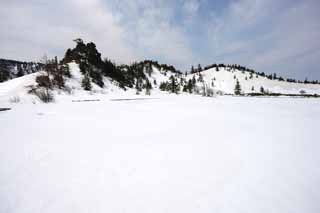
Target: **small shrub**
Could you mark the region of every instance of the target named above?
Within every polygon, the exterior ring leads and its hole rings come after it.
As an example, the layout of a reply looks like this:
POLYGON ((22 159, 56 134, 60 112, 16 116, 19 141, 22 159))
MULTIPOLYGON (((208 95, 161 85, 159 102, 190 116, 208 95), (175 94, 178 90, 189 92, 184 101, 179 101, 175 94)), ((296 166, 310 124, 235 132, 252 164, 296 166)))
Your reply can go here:
POLYGON ((65 81, 62 75, 57 75, 59 74, 55 75, 54 74, 53 80, 53 84, 57 86, 58 86, 59 89, 63 89, 61 88, 65 87, 65 81))
POLYGON ((51 84, 50 79, 48 75, 40 75, 36 77, 36 82, 37 82, 39 87, 41 87, 50 88, 51 84))
POLYGON ((65 85, 64 90, 65 92, 70 95, 74 93, 73 91, 74 89, 72 87, 66 86, 65 85))
POLYGON ((301 90, 298 92, 302 95, 305 95, 306 93, 306 91, 305 90, 301 90))
POLYGON ((34 90, 31 92, 34 93, 41 101, 45 103, 49 103, 54 101, 54 97, 52 93, 47 89, 41 88, 34 90))
POLYGON ((205 96, 208 97, 214 97, 215 94, 213 89, 211 88, 206 88, 205 96))

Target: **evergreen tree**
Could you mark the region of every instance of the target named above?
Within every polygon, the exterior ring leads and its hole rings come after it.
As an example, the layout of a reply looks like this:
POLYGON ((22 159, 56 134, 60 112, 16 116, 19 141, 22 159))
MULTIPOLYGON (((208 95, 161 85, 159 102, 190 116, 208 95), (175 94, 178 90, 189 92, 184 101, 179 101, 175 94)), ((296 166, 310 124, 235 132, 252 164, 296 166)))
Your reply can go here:
POLYGON ((198 80, 199 82, 203 82, 204 81, 203 78, 202 74, 200 72, 198 80))
POLYGON ((193 92, 193 89, 195 85, 191 79, 190 78, 187 85, 187 89, 190 94, 193 92))
POLYGON ((168 89, 168 83, 166 82, 161 82, 159 87, 161 91, 167 91, 168 89))
POLYGON ((234 91, 235 95, 241 95, 241 86, 239 81, 237 80, 234 91))
POLYGON ((8 70, 6 69, 2 69, 4 68, 0 67, 0 83, 8 80, 10 76, 10 74, 8 70))
POLYGON ((170 75, 169 82, 169 88, 168 88, 171 93, 174 93, 178 94, 180 90, 180 87, 178 83, 177 82, 176 78, 172 75, 171 77, 170 75))
POLYGON ((265 92, 265 91, 263 87, 261 85, 260 89, 260 91, 263 95, 265 92))
POLYGON ((188 92, 188 85, 187 84, 183 86, 183 92, 188 92))
POLYGON ((148 79, 145 86, 146 91, 146 95, 151 95, 151 92, 152 86, 151 84, 148 79))
POLYGON ((152 71, 152 65, 148 63, 146 65, 146 71, 149 77, 151 77, 152 71))
POLYGON ((17 67, 18 71, 17 73, 17 77, 21 77, 24 76, 24 72, 22 67, 20 66, 22 65, 18 65, 17 67))
POLYGON ((142 90, 141 85, 141 79, 140 78, 136 80, 135 88, 136 90, 136 94, 140 94, 141 90, 142 90))
POLYGON ((194 75, 192 79, 192 84, 195 85, 196 85, 196 79, 194 75))
POLYGON ((70 48, 68 49, 67 50, 64 57, 63 62, 64 63, 68 63, 72 62, 73 58, 73 54, 71 49, 70 48))
POLYGON ((88 73, 87 72, 84 76, 84 77, 81 84, 84 90, 90 91, 92 88, 91 81, 88 73))
POLYGON ((273 79, 276 80, 277 78, 277 74, 275 72, 273 75, 273 79))

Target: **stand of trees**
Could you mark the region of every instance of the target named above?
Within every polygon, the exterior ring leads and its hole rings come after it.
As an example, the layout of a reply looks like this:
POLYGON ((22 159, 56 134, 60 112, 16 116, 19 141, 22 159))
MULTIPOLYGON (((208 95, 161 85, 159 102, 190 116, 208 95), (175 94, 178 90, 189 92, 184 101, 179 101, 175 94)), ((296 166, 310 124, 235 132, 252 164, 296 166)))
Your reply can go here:
POLYGON ((39 74, 36 78, 36 81, 37 85, 29 90, 29 94, 30 93, 34 94, 39 97, 40 100, 46 103, 53 101, 54 99, 52 92, 50 91, 54 89, 54 88, 63 89, 67 90, 65 83, 65 78, 69 78, 71 76, 69 71, 69 67, 66 64, 60 63, 59 64, 57 58, 56 58, 52 60, 46 60, 43 65, 43 72, 40 76, 39 74))
POLYGON ((172 75, 172 77, 171 75, 168 82, 163 82, 161 83, 159 88, 163 91, 167 91, 171 93, 175 93, 177 94, 179 93, 181 89, 180 84, 176 78, 176 77, 172 75))
POLYGON ((0 83, 12 79, 23 76, 27 74, 29 74, 34 73, 39 71, 43 68, 43 64, 42 63, 28 62, 24 62, 13 60, 0 59, 0 83))

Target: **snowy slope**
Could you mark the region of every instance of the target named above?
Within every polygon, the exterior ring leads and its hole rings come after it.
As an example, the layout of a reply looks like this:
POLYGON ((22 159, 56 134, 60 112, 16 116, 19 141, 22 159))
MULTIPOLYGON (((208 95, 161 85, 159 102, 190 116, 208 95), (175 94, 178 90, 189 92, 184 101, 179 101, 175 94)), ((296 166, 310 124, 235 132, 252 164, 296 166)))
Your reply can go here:
MULTIPOLYGON (((71 78, 66 78, 66 84, 68 88, 68 91, 55 89, 53 93, 55 97, 55 102, 63 101, 82 100, 101 99, 124 98, 136 98, 136 90, 129 88, 125 91, 118 86, 117 82, 113 81, 109 78, 103 77, 104 84, 104 88, 102 88, 93 83, 92 84, 92 91, 84 91, 81 85, 81 83, 83 76, 79 69, 79 65, 75 63, 69 63, 71 78)), ((26 75, 22 77, 7 81, 7 82, 0 83, 0 103, 2 107, 7 106, 14 105, 13 100, 19 99, 19 103, 31 103, 33 104, 41 102, 37 97, 28 93, 30 86, 35 86, 36 84, 35 80, 37 76, 41 74, 41 72, 32 74, 26 75)), ((151 94, 154 96, 165 94, 158 89, 157 89, 160 83, 164 81, 168 81, 169 77, 174 74, 168 71, 166 76, 163 71, 153 67, 153 71, 150 77, 146 74, 154 89, 151 94), (154 84, 154 80, 156 80, 156 84, 154 84)), ((141 92, 139 96, 142 96, 146 93, 141 92)))
POLYGON ((21 103, 22 101, 23 103, 36 101, 36 97, 32 95, 28 94, 28 87, 36 84, 35 83, 36 76, 40 74, 41 73, 32 73, 34 74, 30 74, 2 83, 0 83, 0 103, 5 103, 12 100, 16 98, 19 98, 21 103))
MULTIPOLYGON (((220 90, 226 93, 233 94, 235 86, 237 80, 239 80, 242 90, 245 93, 260 92, 260 87, 263 87, 267 91, 271 93, 294 94, 299 94, 302 89, 309 94, 320 94, 320 85, 311 84, 291 83, 283 81, 273 80, 254 74, 252 79, 250 79, 250 73, 237 70, 233 71, 228 71, 227 69, 220 67, 219 72, 214 68, 201 72, 201 74, 207 86, 212 87, 212 81, 214 85, 213 88, 217 90, 220 90), (254 91, 252 91, 252 87, 254 87, 254 91)), ((198 74, 190 74, 186 79, 191 79, 194 75, 197 79, 199 78, 198 74)), ((200 82, 199 86, 203 86, 200 82)))

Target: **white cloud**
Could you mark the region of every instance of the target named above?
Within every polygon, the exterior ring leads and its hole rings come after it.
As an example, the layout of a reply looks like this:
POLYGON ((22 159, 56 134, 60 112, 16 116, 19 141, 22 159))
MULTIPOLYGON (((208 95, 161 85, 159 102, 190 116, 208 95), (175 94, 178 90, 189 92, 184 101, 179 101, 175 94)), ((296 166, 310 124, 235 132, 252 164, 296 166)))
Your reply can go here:
MULTIPOLYGON (((320 27, 318 10, 313 1, 306 1, 290 4, 289 1, 285 2, 261 0, 252 1, 246 0, 233 2, 222 15, 218 16, 213 15, 213 21, 208 31, 208 40, 216 58, 231 63, 240 63, 246 66, 251 66, 259 71, 283 73, 288 76, 298 77, 302 77, 306 75, 306 68, 314 65, 314 54, 319 55, 320 44, 317 38, 320 38, 320 27), (292 66, 292 64, 298 63, 303 56, 305 70, 300 65, 292 66)), ((320 77, 320 72, 317 76, 320 77)))
POLYGON ((183 29, 173 24, 172 19, 174 12, 171 2, 159 0, 148 1, 144 0, 120 1, 122 2, 112 1, 105 2, 100 0, 74 0, 66 1, 58 0, 54 2, 43 3, 35 0, 27 1, 14 1, 1 3, 0 14, 1 35, 0 36, 0 57, 21 59, 26 60, 35 60, 45 53, 47 53, 51 56, 58 54, 62 56, 66 48, 73 47, 72 40, 79 37, 83 38, 86 41, 94 41, 99 49, 103 54, 119 62, 129 63, 135 60, 144 59, 149 57, 165 60, 165 62, 182 64, 189 60, 192 60, 192 52, 188 43, 187 35, 183 33, 183 29))
POLYGON ((208 64, 218 62, 237 63, 254 68, 260 71, 269 72, 290 70, 296 76, 304 75, 304 70, 298 71, 304 62, 304 68, 316 63, 315 58, 320 57, 319 48, 320 27, 318 10, 320 5, 316 0, 297 1, 285 0, 281 1, 273 0, 234 0, 220 8, 216 8, 210 0, 181 0, 177 1, 161 0, 130 0, 125 1, 111 0, 74 0, 66 1, 60 0, 43 2, 38 0, 12 0, 0 2, 0 57, 27 60, 37 59, 46 52, 51 56, 58 55, 62 56, 66 48, 72 47, 74 38, 81 37, 86 41, 94 41, 102 54, 117 61, 126 63, 147 58, 155 59, 161 62, 175 65, 179 68, 185 68, 199 62, 208 64), (292 64, 299 62, 296 67, 292 70, 292 64), (211 5, 213 9, 207 7, 211 5))
POLYGON ((5 5, 0 10, 1 18, 0 22, 2 27, 0 45, 5 48, 0 48, 0 56, 29 60, 33 60, 39 58, 42 54, 47 53, 52 56, 55 54, 63 54, 66 48, 71 47, 73 38, 81 37, 85 40, 90 40, 94 41, 98 44, 98 48, 106 55, 110 54, 112 56, 125 61, 131 60, 135 57, 132 50, 126 43, 124 35, 125 30, 118 24, 115 16, 105 7, 98 1, 73 0, 68 2, 58 1, 48 4, 42 4, 36 1, 31 3, 14 1, 5 5))

